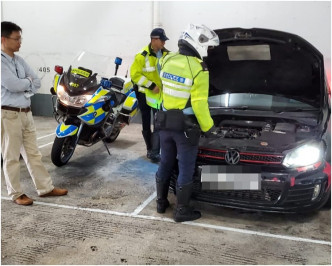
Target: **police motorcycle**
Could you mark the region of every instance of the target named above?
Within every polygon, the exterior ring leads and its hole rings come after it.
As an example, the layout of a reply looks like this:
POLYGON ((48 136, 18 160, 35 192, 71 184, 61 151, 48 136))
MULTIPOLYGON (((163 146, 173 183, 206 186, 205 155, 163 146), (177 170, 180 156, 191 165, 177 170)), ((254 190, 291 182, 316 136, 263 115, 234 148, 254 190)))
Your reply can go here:
POLYGON ((117 76, 118 69, 122 62, 122 59, 118 57, 115 60, 115 75, 111 75, 112 68, 110 66, 111 58, 97 55, 86 52, 82 52, 73 62, 69 67, 68 71, 64 72, 62 66, 55 66, 55 70, 54 85, 51 89, 54 117, 59 124, 56 129, 56 134, 51 153, 51 159, 53 164, 60 167, 68 163, 74 152, 77 145, 81 145, 89 147, 102 140, 110 156, 110 153, 106 143, 110 143, 116 140, 124 126, 129 124, 132 117, 136 114, 138 105, 136 95, 130 78, 117 76))

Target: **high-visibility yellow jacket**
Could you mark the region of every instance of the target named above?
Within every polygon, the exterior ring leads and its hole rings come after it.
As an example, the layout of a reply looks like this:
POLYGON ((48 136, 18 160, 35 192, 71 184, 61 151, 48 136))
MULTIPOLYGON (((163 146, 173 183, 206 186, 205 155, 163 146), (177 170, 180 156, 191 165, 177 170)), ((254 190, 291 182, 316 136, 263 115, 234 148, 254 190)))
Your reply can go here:
POLYGON ((163 107, 168 110, 171 109, 178 109, 182 110, 186 107, 189 100, 194 113, 202 131, 207 132, 214 124, 214 123, 211 117, 208 105, 209 81, 209 73, 204 62, 196 57, 182 55, 178 53, 169 53, 161 62, 161 70, 160 75, 163 87, 162 93, 163 103, 163 107))
MULTIPOLYGON (((159 109, 162 100, 161 93, 162 86, 157 67, 158 59, 155 53, 152 49, 150 44, 149 44, 136 54, 133 64, 131 65, 130 72, 131 78, 133 82, 138 85, 138 90, 146 95, 146 103, 150 106, 154 108, 159 109), (159 86, 159 93, 153 93, 152 91, 155 86, 159 86)), ((162 58, 168 53, 168 50, 164 49, 162 51, 162 58)))

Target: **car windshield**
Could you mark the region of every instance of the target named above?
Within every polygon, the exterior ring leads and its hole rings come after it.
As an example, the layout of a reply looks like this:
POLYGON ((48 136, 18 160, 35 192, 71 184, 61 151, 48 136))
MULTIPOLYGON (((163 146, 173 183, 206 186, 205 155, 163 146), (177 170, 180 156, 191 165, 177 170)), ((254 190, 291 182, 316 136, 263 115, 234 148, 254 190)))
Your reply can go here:
POLYGON ((209 108, 225 108, 251 110, 281 111, 301 111, 318 110, 317 108, 305 103, 292 99, 284 97, 264 94, 242 93, 224 93, 226 94, 215 95, 209 97, 209 108))

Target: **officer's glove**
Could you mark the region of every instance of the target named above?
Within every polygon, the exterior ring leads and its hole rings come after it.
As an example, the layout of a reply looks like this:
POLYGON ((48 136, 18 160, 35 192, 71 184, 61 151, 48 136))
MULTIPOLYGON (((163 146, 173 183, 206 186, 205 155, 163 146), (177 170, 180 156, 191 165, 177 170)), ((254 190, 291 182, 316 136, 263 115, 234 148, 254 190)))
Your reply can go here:
POLYGON ((211 129, 206 132, 203 133, 204 137, 209 138, 219 138, 223 135, 219 132, 219 128, 218 128, 214 126, 212 126, 211 129))

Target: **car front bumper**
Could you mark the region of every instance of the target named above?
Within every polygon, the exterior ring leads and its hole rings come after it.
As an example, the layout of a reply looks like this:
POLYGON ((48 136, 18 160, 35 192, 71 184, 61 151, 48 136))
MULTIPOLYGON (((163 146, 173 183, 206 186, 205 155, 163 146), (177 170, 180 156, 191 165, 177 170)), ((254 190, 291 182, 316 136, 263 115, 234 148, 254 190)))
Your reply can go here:
MULTIPOLYGON (((261 174, 261 185, 260 190, 209 190, 203 189, 201 178, 201 167, 197 165, 194 177, 194 186, 192 198, 198 201, 206 202, 211 204, 216 205, 247 210, 251 210, 269 212, 293 213, 298 212, 307 212, 320 209, 330 197, 331 189, 330 183, 331 173, 325 170, 330 167, 329 163, 325 163, 324 165, 313 171, 299 172, 295 171, 272 171, 267 171, 263 168, 261 174), (317 193, 318 187, 320 191, 317 193)), ((171 184, 171 189, 175 189, 176 175, 174 175, 171 184)))

